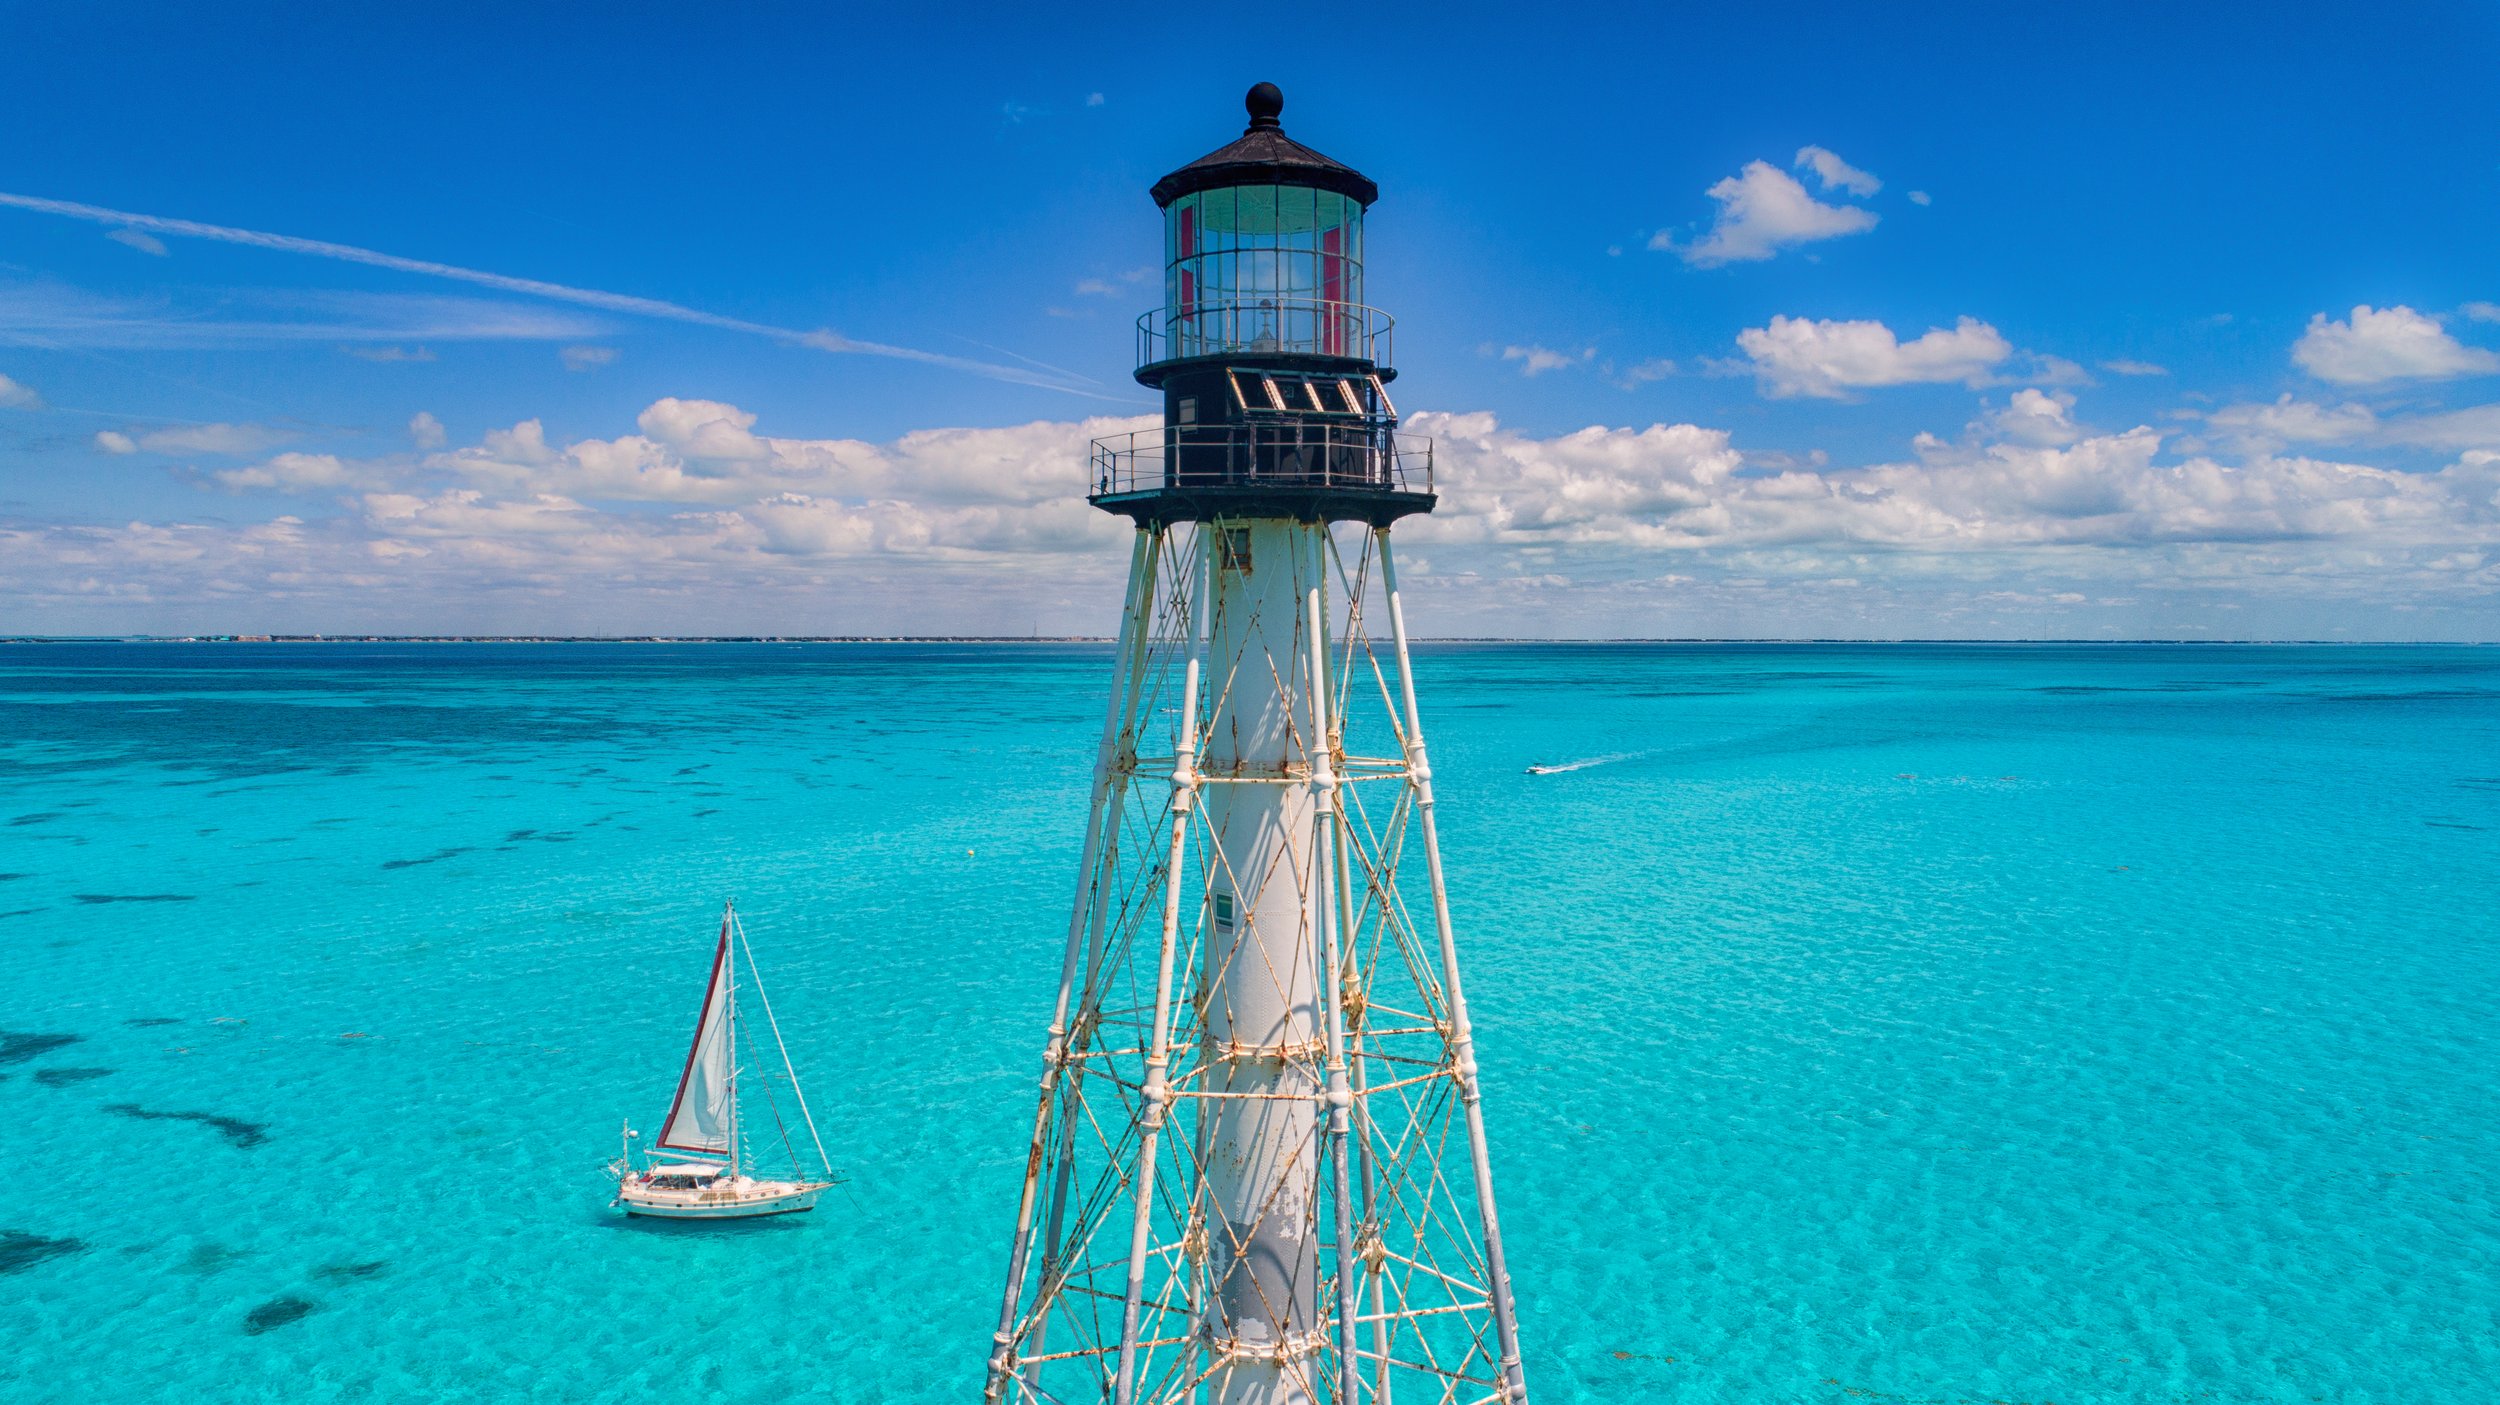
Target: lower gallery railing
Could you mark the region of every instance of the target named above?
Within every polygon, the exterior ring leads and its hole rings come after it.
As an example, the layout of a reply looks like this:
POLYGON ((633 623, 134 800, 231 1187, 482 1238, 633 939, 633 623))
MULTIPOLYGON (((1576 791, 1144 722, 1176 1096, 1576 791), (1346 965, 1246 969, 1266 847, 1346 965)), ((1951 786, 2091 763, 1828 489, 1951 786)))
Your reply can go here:
POLYGON ((1329 488, 1427 494, 1433 491, 1433 440, 1376 427, 1253 423, 1198 427, 1158 428, 1095 440, 1092 445, 1090 494, 1100 497, 1171 488, 1226 487, 1329 488))

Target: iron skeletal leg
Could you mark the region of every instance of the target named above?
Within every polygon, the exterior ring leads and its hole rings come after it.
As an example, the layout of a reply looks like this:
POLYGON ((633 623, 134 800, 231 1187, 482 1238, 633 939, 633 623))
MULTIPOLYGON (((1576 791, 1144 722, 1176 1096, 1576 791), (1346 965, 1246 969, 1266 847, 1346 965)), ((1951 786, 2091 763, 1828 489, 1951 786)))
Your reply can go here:
POLYGON ((1227 1405, 1525 1400, 1467 1019, 1432 819, 1433 798, 1384 533, 1350 534, 1345 550, 1321 524, 1273 518, 1143 528, 1137 546, 1089 831, 987 1389, 991 1400, 1227 1405), (1391 638, 1374 647, 1365 606, 1387 609, 1391 638))

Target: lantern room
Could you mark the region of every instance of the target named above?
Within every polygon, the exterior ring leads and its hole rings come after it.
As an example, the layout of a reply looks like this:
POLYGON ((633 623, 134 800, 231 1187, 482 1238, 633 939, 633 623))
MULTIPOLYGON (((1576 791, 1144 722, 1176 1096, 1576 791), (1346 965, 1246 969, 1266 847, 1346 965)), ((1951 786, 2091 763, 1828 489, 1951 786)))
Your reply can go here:
POLYGON ((1376 361, 1388 321, 1364 306, 1364 216, 1379 192, 1371 179, 1285 136, 1279 120, 1284 98, 1273 84, 1261 83, 1245 99, 1251 122, 1240 139, 1166 176, 1151 191, 1164 215, 1164 306, 1141 321, 1140 371, 1159 363, 1240 352, 1315 355, 1376 361))
POLYGON ((1138 321, 1137 380, 1162 393, 1165 414, 1161 428, 1095 441, 1091 498, 1098 506, 1144 520, 1241 515, 1385 521, 1431 507, 1430 442, 1396 433, 1388 317, 1364 304, 1366 216, 1379 188, 1363 174, 1285 136, 1279 118, 1284 100, 1273 84, 1260 83, 1247 94, 1248 127, 1240 138, 1162 178, 1151 190, 1163 217, 1163 300, 1138 321))

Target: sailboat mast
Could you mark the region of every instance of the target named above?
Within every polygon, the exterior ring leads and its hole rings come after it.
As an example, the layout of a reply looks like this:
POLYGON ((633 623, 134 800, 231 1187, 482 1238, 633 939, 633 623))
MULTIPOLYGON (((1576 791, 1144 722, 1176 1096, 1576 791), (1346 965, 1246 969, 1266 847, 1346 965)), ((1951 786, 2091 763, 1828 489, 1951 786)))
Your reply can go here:
MULTIPOLYGON (((733 1183, 739 1174, 742 1161, 742 1120, 738 1094, 739 1057, 736 971, 738 966, 737 953, 731 950, 725 963, 724 978, 725 982, 724 1013, 727 1044, 729 1121, 729 1175, 733 1183)), ((734 903, 724 904, 724 933, 734 921, 734 903)))

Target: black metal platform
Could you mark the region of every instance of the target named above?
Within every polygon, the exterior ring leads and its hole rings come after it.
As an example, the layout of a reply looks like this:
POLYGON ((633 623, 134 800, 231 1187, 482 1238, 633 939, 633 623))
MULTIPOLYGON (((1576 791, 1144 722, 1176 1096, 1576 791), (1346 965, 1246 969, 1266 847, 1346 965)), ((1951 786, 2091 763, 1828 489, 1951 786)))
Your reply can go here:
POLYGON ((1399 434, 1384 423, 1331 425, 1289 420, 1202 426, 1171 426, 1094 440, 1088 498, 1095 506, 1145 522, 1207 520, 1217 517, 1286 517, 1302 520, 1362 520, 1381 525, 1434 507, 1433 442, 1427 437, 1399 434))
POLYGON ((1140 524, 1268 518, 1329 522, 1358 520, 1383 527, 1405 516, 1432 511, 1438 497, 1430 492, 1275 484, 1255 486, 1170 486, 1090 495, 1088 500, 1104 510, 1131 518, 1140 524))

